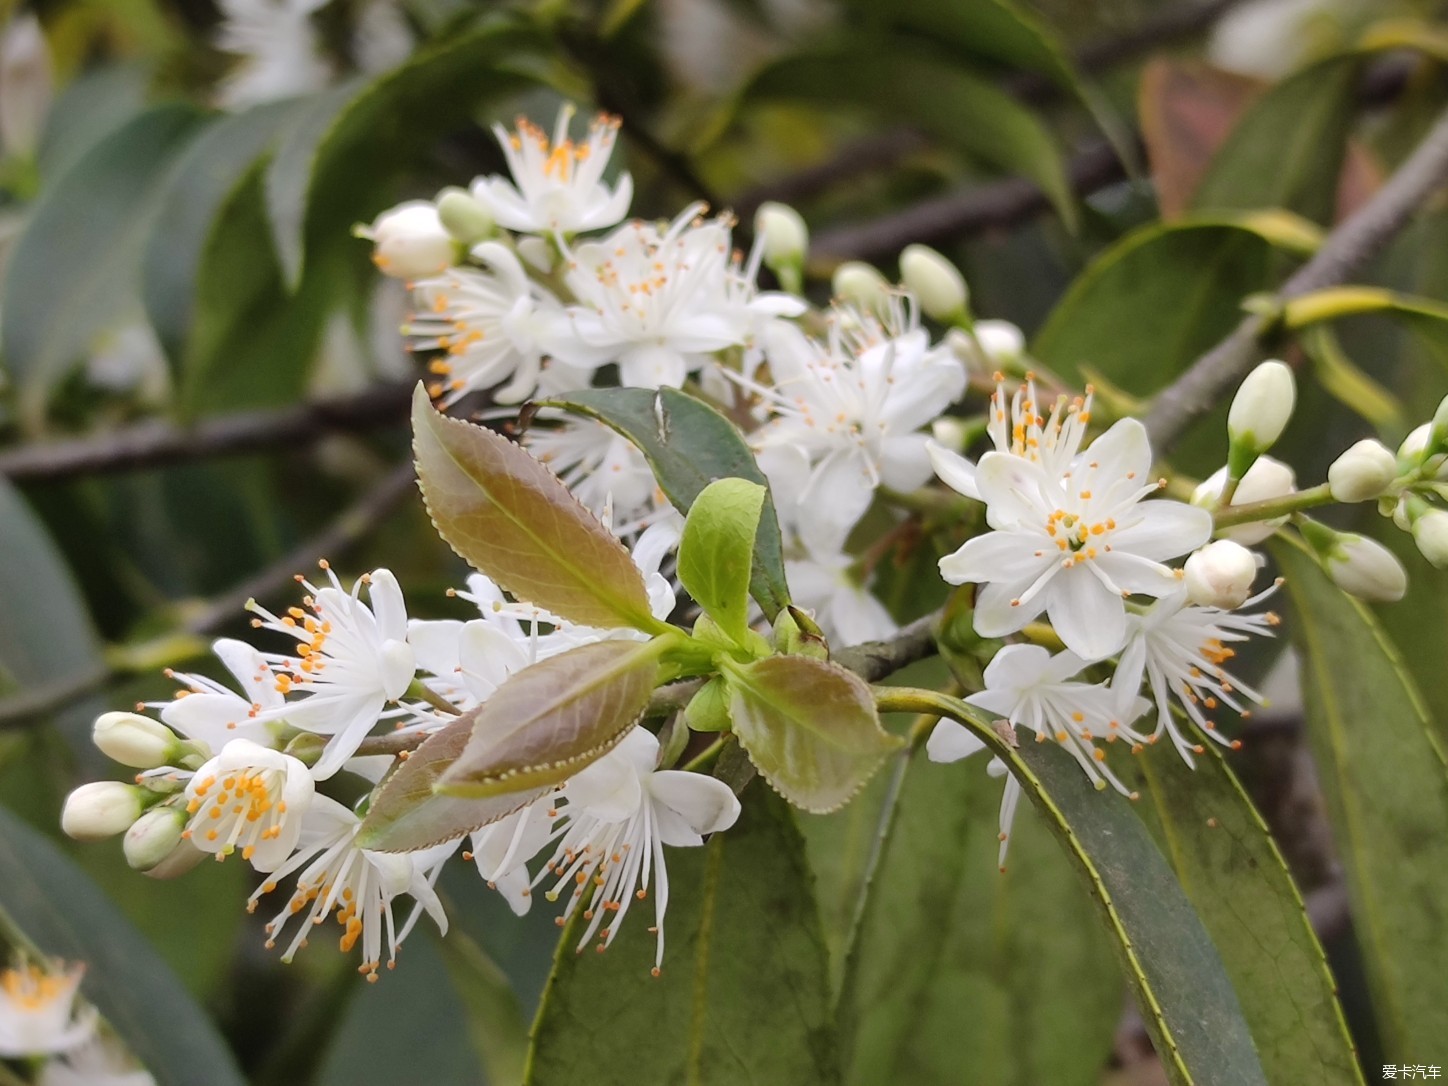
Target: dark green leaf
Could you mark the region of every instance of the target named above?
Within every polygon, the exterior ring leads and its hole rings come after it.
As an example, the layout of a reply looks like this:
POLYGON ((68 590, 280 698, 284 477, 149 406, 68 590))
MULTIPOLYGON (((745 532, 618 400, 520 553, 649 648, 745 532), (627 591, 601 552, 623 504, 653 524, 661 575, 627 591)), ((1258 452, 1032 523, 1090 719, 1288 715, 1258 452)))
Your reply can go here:
POLYGON ((581 625, 657 629, 644 579, 627 551, 546 467, 517 445, 484 428, 447 417, 433 410, 420 383, 413 402, 414 448, 422 491, 435 527, 459 555, 513 595, 581 625))
POLYGON ((1432 734, 1423 700, 1394 647, 1365 607, 1336 589, 1306 551, 1281 541, 1272 550, 1283 571, 1292 612, 1289 625, 1303 661, 1303 689, 1310 744, 1345 869, 1356 934, 1364 954, 1379 1027, 1389 1053, 1430 1048, 1448 1033, 1448 1005, 1440 996, 1448 959, 1443 933, 1448 927, 1448 776, 1441 747, 1432 734))
POLYGON ((730 691, 730 716, 734 731, 756 768, 777 791, 796 806, 822 814, 838 808, 854 796, 902 741, 882 728, 870 687, 856 675, 833 663, 804 656, 774 656, 743 665, 729 663, 724 671, 730 691))
POLYGON ((788 808, 770 793, 752 794, 737 824, 701 848, 669 850, 669 903, 662 974, 652 978, 656 942, 647 929, 652 900, 636 902, 613 945, 603 955, 574 953, 583 926, 577 921, 566 929, 532 1034, 526 1086, 634 1086, 672 1083, 723 1086, 746 1083, 830 1086, 839 1082, 836 1042, 828 1003, 825 956, 802 843, 788 808))
POLYGON ((767 493, 766 486, 733 477, 714 481, 701 492, 689 510, 678 551, 678 577, 687 592, 735 643, 743 645, 749 630, 749 582, 756 534, 767 493))
POLYGON ((480 946, 461 931, 452 928, 439 947, 449 975, 467 1011, 468 1029, 479 1057, 488 1071, 488 1082, 508 1086, 521 1081, 527 1053, 527 1026, 508 978, 480 946))
POLYGON ((479 709, 468 745, 438 781, 438 787, 455 795, 480 798, 507 796, 561 783, 613 747, 646 708, 658 679, 658 642, 608 640, 582 646, 541 661, 509 677, 479 709))
POLYGON ((839 1010, 848 1081, 863 1086, 892 1082, 951 1083, 957 1086, 1097 1086, 1118 1024, 1122 985, 1111 948, 1068 861, 1032 810, 1020 810, 1012 831, 1007 871, 997 871, 1000 782, 986 777, 983 764, 941 766, 917 756, 908 766, 893 811, 883 812, 888 827, 855 938, 839 1010))
POLYGON ((79 75, 65 87, 48 113, 37 151, 37 162, 42 177, 47 184, 63 176, 80 157, 107 135, 121 127, 144 108, 147 73, 138 66, 112 65, 92 69, 79 75))
POLYGON ((199 1068, 209 1086, 242 1086, 244 1081, 222 1039, 216 1033, 205 1013, 190 999, 179 979, 106 898, 104 892, 47 840, 0 807, 0 906, 44 953, 73 961, 84 961, 88 967, 82 990, 162 1086, 188 1086, 196 1082, 199 1068))
MULTIPOLYGON (((674 389, 603 388, 573 391, 548 403, 580 413, 604 423, 634 443, 644 454, 669 501, 686 514, 701 491, 714 480, 729 477, 743 478, 767 487, 767 482, 737 428, 709 405, 674 389)), ((766 496, 755 537, 751 592, 771 621, 789 601, 782 554, 781 535, 772 499, 766 496)))
POLYGON ((87 351, 93 338, 134 305, 143 242, 162 207, 163 180, 179 152, 199 127, 200 115, 187 105, 155 106, 90 148, 60 179, 46 189, 9 259, 2 304, 5 320, 0 329, 0 350, 20 392, 22 414, 31 426, 40 420, 50 386, 87 351))

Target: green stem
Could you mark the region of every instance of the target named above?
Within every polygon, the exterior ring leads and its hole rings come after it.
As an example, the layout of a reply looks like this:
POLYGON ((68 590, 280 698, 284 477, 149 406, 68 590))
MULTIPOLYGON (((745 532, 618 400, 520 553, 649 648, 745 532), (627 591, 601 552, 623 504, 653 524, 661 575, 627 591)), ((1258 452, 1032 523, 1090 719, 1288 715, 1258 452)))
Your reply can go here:
POLYGON ((726 736, 722 735, 687 763, 681 767, 683 771, 694 772, 701 772, 719 756, 723 749, 727 740, 726 736))
POLYGON ((958 697, 946 693, 920 688, 890 686, 873 688, 877 712, 904 712, 918 714, 908 736, 910 750, 914 751, 924 743, 940 718, 947 717, 967 727, 999 754, 1008 754, 1011 748, 1002 737, 979 712, 958 697))
POLYGON ((1269 520, 1334 502, 1328 483, 1323 484, 1277 498, 1237 505, 1220 506, 1214 513, 1214 523, 1218 529, 1252 522, 1269 520))

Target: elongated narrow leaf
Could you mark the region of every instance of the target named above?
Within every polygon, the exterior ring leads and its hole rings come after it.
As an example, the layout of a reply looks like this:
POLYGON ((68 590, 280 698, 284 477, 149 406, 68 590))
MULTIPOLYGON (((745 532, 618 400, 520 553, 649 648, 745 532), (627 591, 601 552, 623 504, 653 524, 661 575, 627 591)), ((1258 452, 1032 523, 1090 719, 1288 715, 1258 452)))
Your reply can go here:
POLYGON ((744 1083, 833 1086, 839 1082, 837 1048, 827 996, 825 953, 800 837, 787 806, 770 793, 751 794, 738 823, 700 848, 667 850, 669 892, 662 974, 654 978, 655 938, 647 930, 653 899, 635 902, 613 945, 603 954, 575 952, 583 925, 575 923, 566 928, 532 1033, 526 1086, 633 1086, 670 1083, 727 1086, 744 1083))
POLYGON ((452 765, 470 741, 479 710, 471 710, 428 738, 387 780, 372 800, 357 839, 358 846, 381 851, 405 852, 421 849, 461 836, 513 812, 548 790, 543 788, 480 799, 436 794, 434 787, 441 776, 452 765))
POLYGON ((1448 774, 1441 748, 1431 733, 1424 703, 1394 647, 1367 609, 1338 590, 1305 551, 1281 541, 1272 550, 1284 573, 1291 609, 1290 628, 1303 660, 1303 689, 1310 744, 1345 869, 1357 938, 1362 946, 1379 1026, 1388 1053, 1430 1049, 1448 1035, 1448 1003, 1441 998, 1442 979, 1448 972, 1448 842, 1448 774))
POLYGON ((474 721, 470 743, 437 783, 440 789, 457 795, 481 798, 514 794, 563 782, 616 744, 647 706, 658 679, 658 650, 652 642, 611 640, 585 645, 539 662, 511 676, 483 705, 474 721))
POLYGON ((1156 830, 1156 837, 1218 949, 1241 1003, 1269 1082, 1276 1086, 1291 1086, 1303 1082, 1362 1083, 1363 1078, 1321 946, 1310 925, 1302 900, 1265 825, 1215 747, 1209 744, 1192 769, 1170 751, 1154 750, 1121 759, 1117 769, 1125 782, 1139 781, 1142 799, 1137 809, 1156 830))
POLYGON ((743 479, 729 478, 716 481, 702 491, 689 511, 679 548, 677 574, 686 591, 737 644, 743 644, 748 631, 749 581, 756 534, 767 488, 743 479))
POLYGON ((1095 1086, 1100 1083, 1118 1022, 1122 985, 1109 942, 1072 867, 1032 809, 1021 810, 1012 829, 1007 870, 997 871, 999 782, 986 777, 983 764, 939 765, 915 757, 904 774, 854 940, 839 1012, 848 1083, 861 1086, 889 1083, 950 1083, 954 1086, 1095 1086))
POLYGON ((730 696, 730 715, 734 731, 756 768, 777 791, 796 806, 818 813, 830 812, 850 800, 902 741, 882 728, 869 685, 854 674, 830 662, 802 656, 775 656, 743 665, 732 665, 726 672, 730 696))
POLYGON ((44 953, 88 965, 81 991, 98 1009, 161 1086, 190 1086, 200 1074, 210 1086, 241 1086, 245 1081, 204 1011, 191 1000, 181 982, 144 939, 106 898, 105 893, 48 840, 0 807, 0 906, 44 953))
POLYGON ((488 1081, 503 1086, 521 1081, 526 1058, 528 1029, 509 979, 481 947, 464 933, 453 928, 440 943, 439 948, 448 972, 467 1013, 468 1030, 480 1058, 488 1073, 488 1081))
MULTIPOLYGON (((714 409, 692 397, 673 389, 604 388, 572 391, 547 403, 580 413, 604 423, 634 443, 644 454, 666 496, 680 512, 687 513, 702 490, 717 478, 738 477, 767 487, 767 482, 738 429, 714 409)), ((772 499, 767 492, 755 537, 751 592, 771 622, 790 600, 785 577, 780 529, 772 499)))
POLYGON ((595 627, 656 627, 643 577, 623 545, 578 502, 556 476, 521 447, 484 428, 444 416, 433 410, 420 383, 413 402, 414 447, 420 484, 435 527, 458 554, 513 595, 572 621, 595 627))

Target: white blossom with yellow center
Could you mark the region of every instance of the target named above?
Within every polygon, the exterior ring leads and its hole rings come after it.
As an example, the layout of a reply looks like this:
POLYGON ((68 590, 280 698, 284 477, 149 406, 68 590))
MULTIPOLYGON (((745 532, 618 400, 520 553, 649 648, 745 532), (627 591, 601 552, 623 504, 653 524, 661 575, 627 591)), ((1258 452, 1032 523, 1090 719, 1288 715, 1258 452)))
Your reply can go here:
POLYGON ((278 868, 297 845, 306 812, 314 796, 313 776, 299 759, 240 738, 226 745, 219 754, 199 768, 186 787, 188 826, 183 834, 196 848, 222 859, 240 849, 242 857, 263 873, 278 868))
POLYGON ((60 962, 37 964, 22 962, 0 972, 0 1059, 24 1059, 66 1052, 83 1044, 95 1034, 97 1014, 94 1008, 77 1002, 78 989, 85 970, 83 963, 67 968, 60 962))

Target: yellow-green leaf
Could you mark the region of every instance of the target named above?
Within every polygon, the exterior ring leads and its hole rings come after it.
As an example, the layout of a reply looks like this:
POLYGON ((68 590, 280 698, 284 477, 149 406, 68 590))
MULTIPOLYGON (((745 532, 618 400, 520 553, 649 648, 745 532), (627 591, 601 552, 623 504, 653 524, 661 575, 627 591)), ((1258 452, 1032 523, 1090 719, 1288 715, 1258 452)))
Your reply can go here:
POLYGON ((741 478, 724 478, 711 483, 698 496, 689 510, 679 547, 677 568, 679 580, 690 595, 736 644, 743 644, 748 634, 749 586, 755 538, 767 491, 765 487, 741 478))

